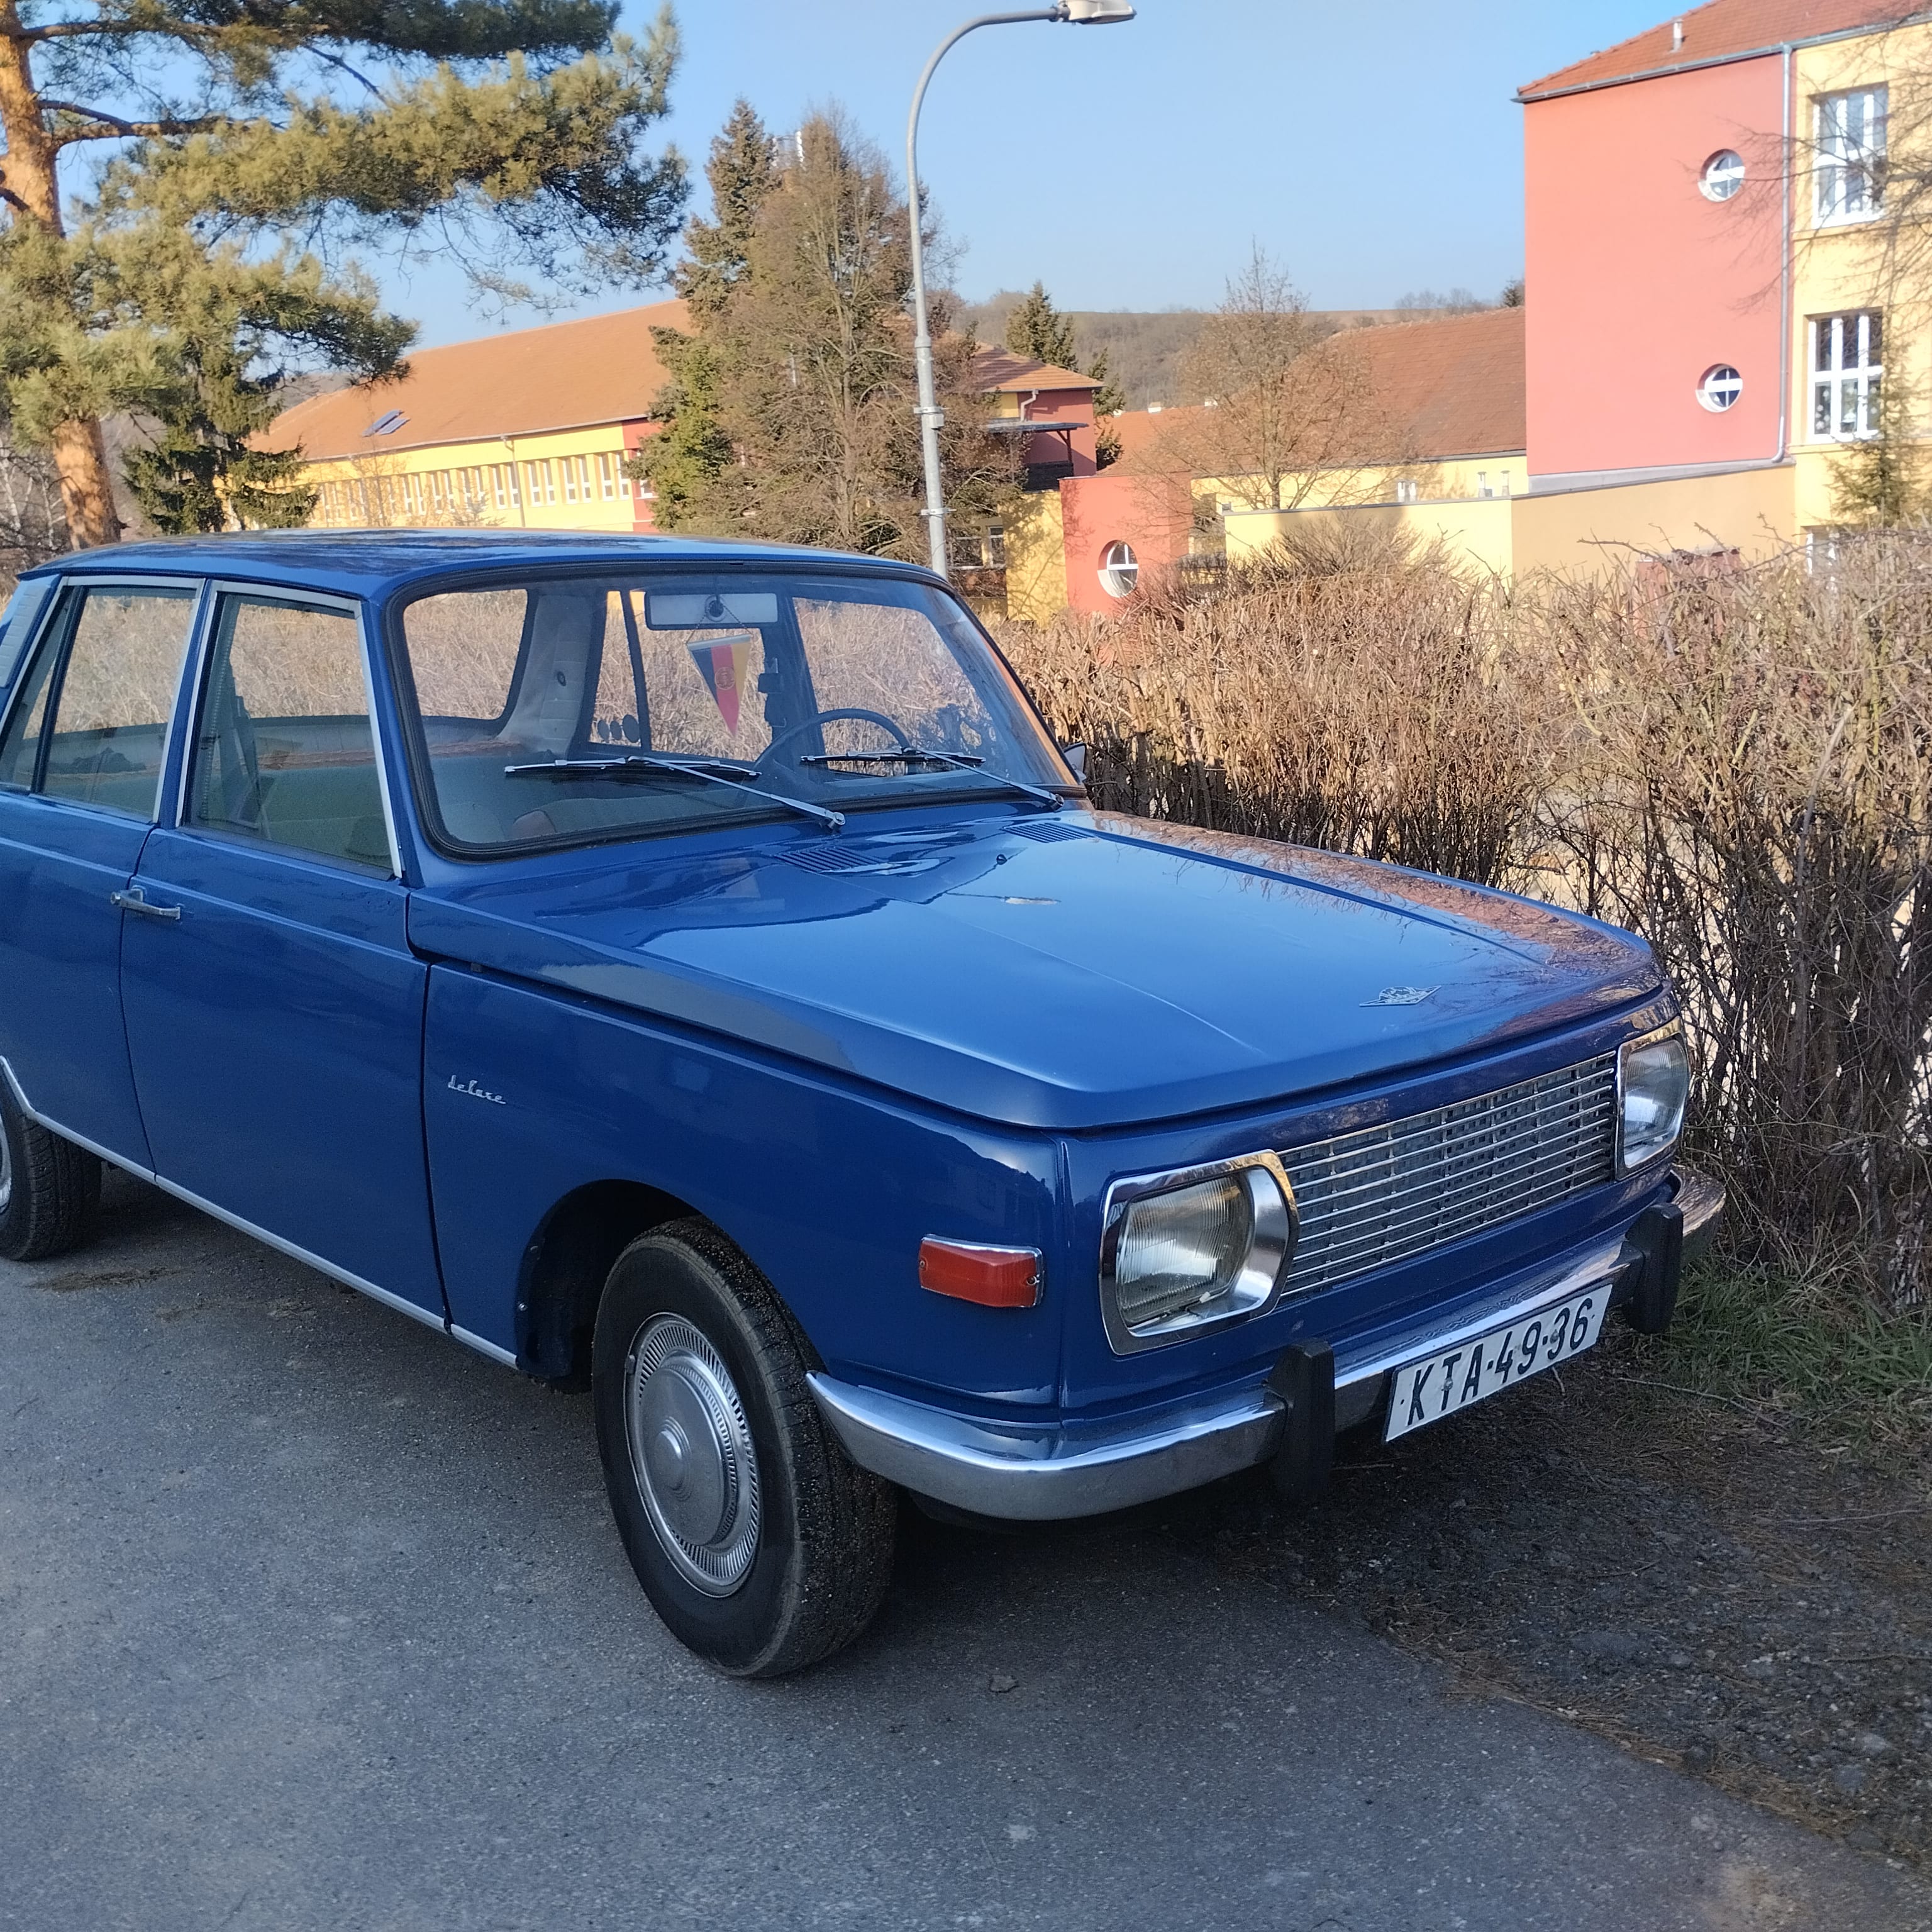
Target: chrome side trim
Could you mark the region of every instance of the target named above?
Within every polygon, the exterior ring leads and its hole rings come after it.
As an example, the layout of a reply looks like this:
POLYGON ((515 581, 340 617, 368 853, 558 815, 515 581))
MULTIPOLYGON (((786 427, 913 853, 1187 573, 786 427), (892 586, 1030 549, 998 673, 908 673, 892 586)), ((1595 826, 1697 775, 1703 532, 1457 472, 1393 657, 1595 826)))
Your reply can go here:
POLYGON ((157 1174, 152 1178, 154 1185, 165 1192, 296 1261, 311 1268, 382 1304, 442 1333, 448 1330, 446 1318, 374 1284, 226 1210, 157 1174))
POLYGON ((1282 1400, 1264 1385, 1198 1408, 1090 1430, 1048 1425, 1000 1428, 813 1372, 806 1378, 822 1413, 852 1460, 877 1474, 958 1508, 1006 1520, 1055 1520, 1106 1513, 1200 1486, 1264 1460, 1274 1449, 1286 1411, 1282 1400))
POLYGON ((446 1330, 452 1338, 499 1364, 515 1370, 520 1367, 517 1356, 480 1336, 452 1324, 446 1330))
POLYGON ((0 1055, 0 1078, 3 1078, 16 1106, 28 1118, 88 1152, 141 1180, 153 1184, 156 1178, 151 1171, 101 1144, 52 1122, 33 1108, 7 1058, 0 1055))
POLYGON ((41 1126, 244 1234, 394 1310, 443 1333, 452 1332, 446 1318, 373 1283, 91 1141, 43 1115, 32 1106, 9 1063, 0 1056, 0 1068, 16 1102, 23 1112, 41 1126))

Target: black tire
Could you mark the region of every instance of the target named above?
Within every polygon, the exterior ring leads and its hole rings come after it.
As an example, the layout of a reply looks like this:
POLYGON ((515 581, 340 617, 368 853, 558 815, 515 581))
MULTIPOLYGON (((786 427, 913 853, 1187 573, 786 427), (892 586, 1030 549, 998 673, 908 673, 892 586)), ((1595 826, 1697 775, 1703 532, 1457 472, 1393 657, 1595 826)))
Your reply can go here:
POLYGON ((0 1162, 0 1258, 23 1262, 48 1259, 80 1246, 90 1238, 100 1193, 102 1170, 100 1159, 48 1131, 23 1114, 4 1080, 0 1080, 0 1140, 4 1142, 0 1162))
POLYGON ((664 1226, 631 1244, 613 1267, 598 1306, 592 1349, 592 1390, 600 1453, 613 1510, 632 1567, 657 1613, 678 1640, 729 1675, 774 1678, 815 1664, 855 1640, 876 1615, 890 1582, 898 1510, 896 1491, 853 1464, 827 1428, 805 1381, 810 1350, 767 1282, 710 1223, 692 1218, 664 1226), (699 1426, 683 1432, 668 1408, 702 1385, 701 1419, 717 1423, 718 1438, 749 1444, 749 1472, 738 1475, 730 1448, 719 1459, 722 1487, 710 1486, 714 1438, 699 1426), (678 1553, 676 1522, 662 1529, 652 1513, 683 1507, 687 1478, 698 1521, 721 1526, 709 1544, 694 1538, 678 1553), (705 1565, 716 1569, 701 1588, 692 1579, 705 1565))

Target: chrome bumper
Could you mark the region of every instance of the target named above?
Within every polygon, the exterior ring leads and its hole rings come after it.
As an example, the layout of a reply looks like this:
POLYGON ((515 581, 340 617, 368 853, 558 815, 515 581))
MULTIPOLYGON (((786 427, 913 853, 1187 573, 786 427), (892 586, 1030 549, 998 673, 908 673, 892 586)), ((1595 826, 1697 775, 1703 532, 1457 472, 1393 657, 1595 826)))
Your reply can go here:
MULTIPOLYGON (((974 1419, 815 1372, 808 1380, 821 1410, 848 1453, 860 1466, 918 1493, 975 1514, 1014 1520, 1057 1520, 1106 1513, 1181 1492, 1268 1460, 1277 1448, 1286 1412, 1281 1398, 1264 1384, 1120 1422, 1008 1425, 974 1419)), ((1352 1352, 1346 1344, 1335 1352, 1337 1426, 1348 1426, 1370 1414, 1390 1371, 1416 1358, 1534 1316, 1599 1282, 1611 1283, 1613 1303, 1640 1260, 1622 1235, 1612 1235, 1488 1302, 1460 1305, 1448 1321, 1420 1323, 1397 1339, 1352 1352)), ((1686 1258, 1708 1246, 1725 1204, 1723 1189, 1702 1176, 1678 1171, 1675 1202, 1682 1210, 1686 1258)))

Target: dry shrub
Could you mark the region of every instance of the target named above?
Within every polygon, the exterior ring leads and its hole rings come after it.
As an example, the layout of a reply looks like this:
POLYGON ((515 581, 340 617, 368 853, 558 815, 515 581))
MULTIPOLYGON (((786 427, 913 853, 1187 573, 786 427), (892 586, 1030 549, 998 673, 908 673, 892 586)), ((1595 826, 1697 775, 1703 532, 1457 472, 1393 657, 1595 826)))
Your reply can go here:
POLYGON ((1540 654, 1564 689, 1575 722, 1562 765, 1543 802, 1546 890, 1645 934, 1682 992, 1700 1070, 1699 1134, 1732 1185, 1746 1239, 1786 1262, 1848 1246, 1897 1305, 1922 1298, 1929 1172, 1927 1032, 1932 1018, 1932 543, 1901 534, 1850 543, 1826 573, 1811 574, 1797 556, 1726 575, 1697 572, 1647 596, 1631 584, 1544 586, 1532 603, 1540 654))
POLYGON ((1275 578, 1202 603, 1143 602, 1118 621, 1096 625, 1067 617, 1042 630, 1009 626, 1003 640, 1057 730, 1089 745, 1090 788, 1106 807, 1352 852, 1486 881, 1502 877, 1526 836, 1538 789, 1539 732, 1502 673, 1495 589, 1469 586, 1444 568, 1401 568, 1275 578))
POLYGON ((1104 806, 1367 855, 1533 892, 1630 926, 1648 938, 1682 994, 1698 1070, 1697 1142, 1733 1189, 1736 1237, 1762 1258, 1802 1267, 1834 1258, 1894 1308, 1922 1300, 1932 1195, 1927 1041, 1932 1010, 1932 539, 1908 534, 1857 541, 1816 574, 1796 554, 1746 570, 1634 571, 1611 582, 1471 583, 1437 556, 1389 557, 1354 569, 1286 557, 1211 604, 1132 606, 1116 621, 1007 627, 1004 642, 1058 730, 1090 744, 1093 788, 1104 806))

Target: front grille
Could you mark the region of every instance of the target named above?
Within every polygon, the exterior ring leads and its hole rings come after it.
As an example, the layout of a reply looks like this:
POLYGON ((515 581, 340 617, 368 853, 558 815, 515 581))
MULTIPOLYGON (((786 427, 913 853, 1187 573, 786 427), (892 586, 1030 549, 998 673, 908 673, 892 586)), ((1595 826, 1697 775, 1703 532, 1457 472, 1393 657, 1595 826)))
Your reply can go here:
POLYGON ((1282 1154, 1300 1216, 1300 1239, 1286 1287, 1291 1294, 1333 1286, 1503 1224, 1614 1179, 1616 1132, 1616 1055, 1612 1054, 1484 1096, 1282 1154))

